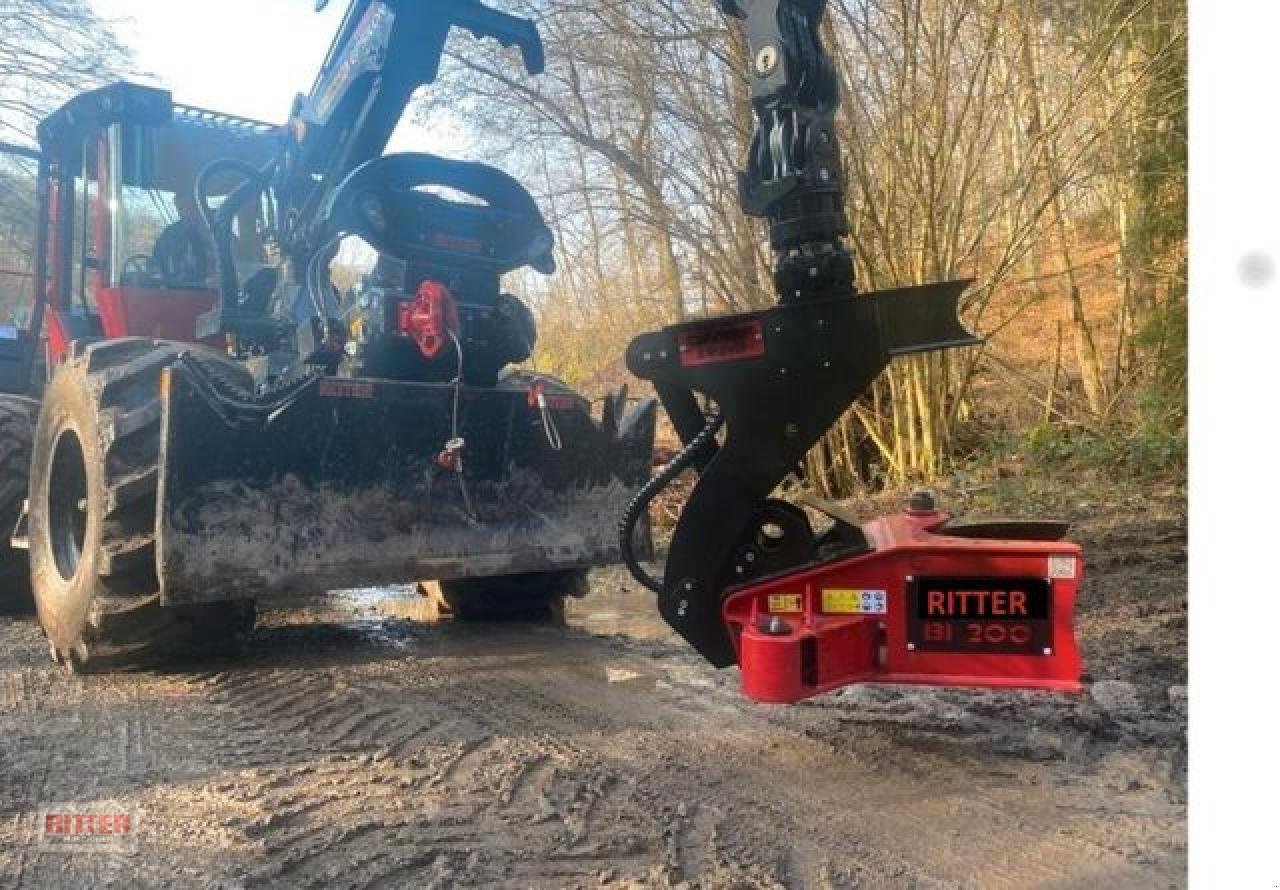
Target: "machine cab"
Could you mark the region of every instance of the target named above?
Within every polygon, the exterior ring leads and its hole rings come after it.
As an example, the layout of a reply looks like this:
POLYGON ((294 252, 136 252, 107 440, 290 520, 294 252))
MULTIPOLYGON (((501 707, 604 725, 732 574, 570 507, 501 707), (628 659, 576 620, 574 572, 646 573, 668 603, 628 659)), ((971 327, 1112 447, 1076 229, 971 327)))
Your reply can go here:
MULTIPOLYGON (((206 165, 216 159, 234 158, 259 169, 275 155, 279 131, 267 124, 173 104, 167 91, 123 83, 78 96, 39 126, 42 160, 36 272, 36 307, 44 309, 50 358, 59 359, 73 340, 89 337, 143 336, 194 342, 197 317, 213 308, 216 300, 216 266, 213 249, 195 199, 195 181, 206 165)), ((242 210, 233 226, 235 260, 243 276, 267 264, 266 203, 251 203, 242 210)), ((213 207, 239 182, 233 175, 210 181, 208 201, 213 207)), ((41 322, 33 312, 32 329, 41 322)))

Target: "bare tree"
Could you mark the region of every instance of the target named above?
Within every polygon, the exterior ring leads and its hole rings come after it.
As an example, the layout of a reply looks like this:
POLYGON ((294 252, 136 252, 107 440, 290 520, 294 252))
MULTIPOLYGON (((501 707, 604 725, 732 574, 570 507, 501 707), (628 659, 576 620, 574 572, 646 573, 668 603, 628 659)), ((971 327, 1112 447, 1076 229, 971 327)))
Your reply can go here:
MULTIPOLYGON (((0 140, 33 147, 37 122, 76 92, 106 83, 130 65, 131 55, 114 34, 111 25, 100 18, 84 0, 0 0, 0 140)), ((0 162, 0 324, 20 321, 28 301, 35 222, 35 163, 10 155, 0 162)))
POLYGON ((132 55, 115 34, 111 23, 97 15, 86 0, 0 0, 0 140, 32 143, 35 123, 60 103, 80 91, 101 85, 129 68, 132 55))
MULTIPOLYGON (((955 278, 974 279, 962 309, 967 323, 988 340, 982 348, 899 360, 810 456, 809 480, 826 493, 842 493, 876 475, 897 483, 946 470, 963 432, 992 407, 975 396, 975 381, 996 380, 1022 422, 1091 429, 1110 420, 1153 366, 1148 330, 1155 319, 1178 318, 1185 249, 1185 6, 1177 0, 1080 0, 1059 4, 1016 0, 831 0, 826 30, 846 99, 840 125, 849 174, 848 207, 859 285, 864 290, 955 278), (1007 338, 1034 314, 1051 316, 1029 364, 1007 338)), ((555 219, 564 276, 531 288, 545 329, 539 360, 582 379, 617 382, 625 342, 638 330, 700 312, 734 311, 773 302, 763 227, 739 212, 734 174, 745 158, 751 130, 743 39, 706 0, 634 0, 625 4, 526 0, 522 10, 540 19, 551 67, 539 80, 513 75, 509 62, 471 44, 450 71, 478 130, 488 133, 481 150, 531 179, 555 219)))

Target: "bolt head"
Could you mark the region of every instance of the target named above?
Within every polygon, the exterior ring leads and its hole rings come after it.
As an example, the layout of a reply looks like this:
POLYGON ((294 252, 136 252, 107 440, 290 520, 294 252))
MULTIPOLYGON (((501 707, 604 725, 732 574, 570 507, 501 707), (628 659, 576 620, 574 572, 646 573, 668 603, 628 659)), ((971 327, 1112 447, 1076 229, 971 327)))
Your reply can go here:
POLYGON ((909 512, 914 513, 931 513, 937 510, 937 495, 933 490, 927 489, 918 489, 911 494, 908 505, 909 512))
POLYGON ((779 60, 779 53, 777 47, 772 44, 766 44, 757 51, 754 61, 755 74, 762 77, 770 75, 777 67, 779 60))
POLYGON ((793 628, 784 620, 778 616, 769 616, 762 619, 757 625, 758 630, 767 635, 774 636, 783 636, 789 634, 793 628))

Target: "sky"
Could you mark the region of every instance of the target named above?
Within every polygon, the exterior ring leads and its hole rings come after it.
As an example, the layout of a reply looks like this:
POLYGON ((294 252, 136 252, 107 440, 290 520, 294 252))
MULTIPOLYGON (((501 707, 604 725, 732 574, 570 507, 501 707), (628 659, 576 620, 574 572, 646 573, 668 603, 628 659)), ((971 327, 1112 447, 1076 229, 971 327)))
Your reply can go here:
MULTIPOLYGON (((137 68, 150 76, 132 78, 170 89, 176 102, 282 124, 297 93, 309 91, 348 5, 344 0, 333 0, 321 14, 314 13, 314 0, 91 0, 91 5, 105 19, 117 21, 118 34, 135 51, 137 68)), ((438 127, 430 131, 405 119, 391 142, 390 151, 418 150, 456 155, 466 141, 460 134, 438 127)))

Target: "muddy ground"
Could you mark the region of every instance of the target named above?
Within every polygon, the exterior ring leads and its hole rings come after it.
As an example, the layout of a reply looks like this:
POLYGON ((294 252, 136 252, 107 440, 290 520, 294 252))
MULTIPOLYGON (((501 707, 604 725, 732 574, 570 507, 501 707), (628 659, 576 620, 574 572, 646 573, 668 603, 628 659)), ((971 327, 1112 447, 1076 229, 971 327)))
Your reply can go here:
POLYGON ((1090 692, 1082 696, 862 687, 789 708, 754 705, 738 697, 734 672, 715 672, 683 649, 656 623, 648 597, 614 572, 597 576, 594 594, 571 609, 572 629, 527 625, 496 628, 413 621, 418 604, 409 591, 341 595, 292 611, 268 611, 236 657, 179 673, 73 678, 49 662, 40 633, 30 621, 0 617, 0 887, 620 887, 1165 888, 1186 884, 1185 526, 1175 498, 1163 509, 1092 511, 1076 535, 1089 547, 1089 570, 1078 613, 1090 692), (36 812, 43 803, 109 801, 142 815, 136 855, 47 853, 36 845, 36 812))

